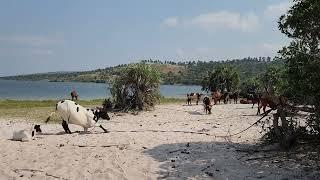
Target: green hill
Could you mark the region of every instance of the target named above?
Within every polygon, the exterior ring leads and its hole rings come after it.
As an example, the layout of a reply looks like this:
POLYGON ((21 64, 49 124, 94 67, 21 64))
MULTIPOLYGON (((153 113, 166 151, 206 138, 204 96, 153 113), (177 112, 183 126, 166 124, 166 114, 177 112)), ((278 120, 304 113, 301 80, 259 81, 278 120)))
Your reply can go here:
MULTIPOLYGON (((144 60, 141 62, 150 64, 159 70, 161 73, 162 84, 175 84, 196 85, 200 85, 203 78, 207 73, 208 71, 212 71, 216 67, 220 65, 228 65, 232 66, 239 72, 241 81, 245 81, 247 79, 257 75, 264 72, 268 65, 276 64, 282 62, 276 61, 272 61, 270 57, 263 57, 255 58, 247 57, 249 58, 238 59, 223 61, 192 61, 180 62, 152 60, 144 60)), ((87 82, 104 83, 109 80, 114 76, 120 74, 119 70, 128 65, 126 64, 116 66, 104 68, 105 69, 98 69, 90 71, 74 72, 57 72, 43 73, 24 75, 10 76, 4 77, 0 77, 0 79, 9 80, 23 80, 34 81, 45 80, 55 82, 64 82, 68 81, 77 82, 87 82)))

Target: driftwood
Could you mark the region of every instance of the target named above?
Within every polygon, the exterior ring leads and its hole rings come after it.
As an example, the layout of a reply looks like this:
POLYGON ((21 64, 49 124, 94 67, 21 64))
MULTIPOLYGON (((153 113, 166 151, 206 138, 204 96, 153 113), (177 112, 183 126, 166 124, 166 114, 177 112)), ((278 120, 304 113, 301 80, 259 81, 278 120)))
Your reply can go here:
POLYGON ((311 107, 304 106, 300 107, 302 106, 290 106, 292 105, 288 106, 293 110, 305 112, 311 113, 315 113, 316 110, 315 109, 311 107))
POLYGON ((131 130, 129 131, 110 131, 113 132, 143 132, 141 133, 146 132, 161 132, 166 133, 164 132, 169 133, 184 133, 197 134, 211 136, 215 136, 208 133, 201 132, 191 131, 187 131, 175 130, 171 131, 159 130, 131 130))
POLYGON ((82 147, 120 147, 130 145, 128 144, 116 144, 102 145, 98 146, 92 145, 79 145, 73 144, 73 146, 82 147))

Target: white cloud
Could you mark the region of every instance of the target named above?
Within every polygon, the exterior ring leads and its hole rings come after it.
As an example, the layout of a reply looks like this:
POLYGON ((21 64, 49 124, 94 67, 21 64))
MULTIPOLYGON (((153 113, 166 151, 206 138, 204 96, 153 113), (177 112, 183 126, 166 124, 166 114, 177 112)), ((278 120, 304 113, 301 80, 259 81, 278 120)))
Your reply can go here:
POLYGON ((289 10, 289 8, 293 5, 292 2, 287 1, 283 1, 285 2, 282 2, 278 4, 274 4, 269 6, 265 9, 264 14, 266 17, 277 18, 278 18, 289 10))
POLYGON ((219 11, 221 12, 216 12, 212 13, 204 14, 199 15, 188 20, 186 22, 187 25, 191 25, 198 26, 207 30, 229 29, 236 30, 240 30, 244 32, 249 32, 253 31, 257 29, 259 25, 259 17, 252 13, 243 15, 239 13, 232 12, 226 11, 219 11))
POLYGON ((174 27, 178 25, 178 18, 176 17, 168 17, 170 18, 166 18, 162 23, 164 25, 170 27, 174 27))
POLYGON ((8 44, 8 43, 12 44, 30 46, 40 46, 53 45, 60 44, 64 42, 64 40, 62 37, 58 36, 46 36, 28 35, 13 35, 9 36, 0 36, 0 42, 8 44))

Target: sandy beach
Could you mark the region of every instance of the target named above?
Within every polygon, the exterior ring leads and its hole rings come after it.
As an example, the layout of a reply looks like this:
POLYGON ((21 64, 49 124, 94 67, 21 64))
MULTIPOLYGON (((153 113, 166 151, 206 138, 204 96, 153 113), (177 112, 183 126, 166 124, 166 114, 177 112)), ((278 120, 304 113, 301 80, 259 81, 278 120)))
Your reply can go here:
POLYGON ((60 124, 41 124, 43 134, 37 135, 36 139, 28 142, 10 141, 14 130, 32 127, 33 123, 20 119, 10 120, 1 118, 0 135, 0 179, 236 179, 317 179, 320 175, 318 171, 311 170, 301 162, 286 156, 285 160, 281 159, 285 152, 272 151, 274 147, 262 147, 255 145, 259 140, 261 128, 256 126, 238 135, 227 138, 221 136, 239 132, 258 120, 261 116, 255 116, 256 108, 252 109, 250 105, 239 104, 217 105, 212 107, 212 114, 206 116, 202 105, 187 106, 180 104, 157 105, 154 111, 141 112, 137 115, 131 114, 117 114, 111 113, 111 121, 103 120, 99 122, 111 132, 104 134, 100 128, 90 129, 90 133, 86 134, 74 132, 84 130, 77 126, 69 125, 73 134, 65 134, 60 124))

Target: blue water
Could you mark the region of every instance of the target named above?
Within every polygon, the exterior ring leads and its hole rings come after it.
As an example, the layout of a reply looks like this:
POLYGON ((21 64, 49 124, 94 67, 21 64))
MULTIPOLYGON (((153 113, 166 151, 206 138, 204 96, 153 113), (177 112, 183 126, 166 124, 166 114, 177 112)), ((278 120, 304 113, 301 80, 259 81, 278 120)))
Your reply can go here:
MULTIPOLYGON (((102 83, 101 84, 95 83, 88 83, 66 82, 58 82, 36 81, 20 81, 4 80, 0 80, 0 99, 19 99, 28 100, 32 99, 36 100, 57 99, 63 99, 70 98, 70 93, 73 89, 77 91, 80 99, 99 99, 104 98, 110 96, 109 85, 102 83)), ((186 93, 195 92, 202 92, 200 86, 161 85, 160 90, 161 95, 165 97, 185 97, 186 93)))

